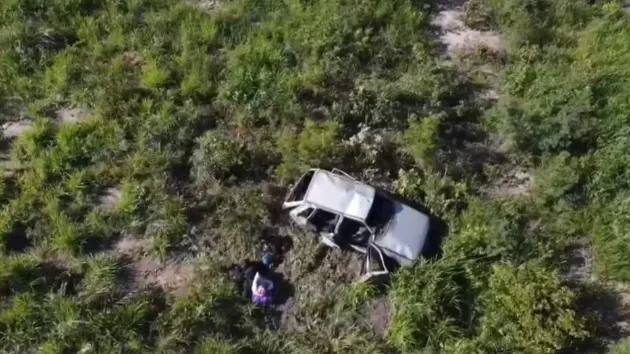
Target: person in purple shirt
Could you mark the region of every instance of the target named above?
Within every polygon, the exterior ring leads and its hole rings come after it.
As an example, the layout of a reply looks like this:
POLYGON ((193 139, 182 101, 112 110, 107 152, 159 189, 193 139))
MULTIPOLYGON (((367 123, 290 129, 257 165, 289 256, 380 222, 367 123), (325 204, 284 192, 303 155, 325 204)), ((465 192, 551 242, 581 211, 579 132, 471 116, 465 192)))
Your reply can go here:
POLYGON ((252 300, 255 304, 264 306, 273 304, 273 300, 274 286, 273 282, 269 279, 262 276, 260 272, 256 272, 252 284, 251 288, 252 294, 252 300))

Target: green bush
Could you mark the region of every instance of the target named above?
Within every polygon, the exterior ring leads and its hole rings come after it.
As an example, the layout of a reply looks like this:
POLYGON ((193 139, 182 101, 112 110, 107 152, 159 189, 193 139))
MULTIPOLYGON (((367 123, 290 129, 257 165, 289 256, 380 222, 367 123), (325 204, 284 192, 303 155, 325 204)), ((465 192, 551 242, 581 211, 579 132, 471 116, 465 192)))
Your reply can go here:
POLYGON ((0 315, 0 328, 4 334, 4 339, 0 347, 4 350, 11 349, 19 351, 28 349, 28 345, 35 342, 45 328, 42 319, 44 315, 40 306, 35 300, 33 294, 25 293, 14 297, 12 305, 10 308, 4 310, 0 315))
POLYGON ((279 138, 278 143, 278 149, 282 157, 283 163, 277 168, 277 173, 280 178, 284 180, 290 180, 295 178, 309 168, 333 168, 343 155, 344 146, 341 145, 341 126, 336 121, 327 121, 319 124, 309 120, 305 124, 303 130, 298 133, 291 130, 284 131, 279 138))
POLYGON ((123 270, 122 264, 116 259, 112 257, 98 257, 100 258, 91 259, 86 265, 87 268, 82 279, 80 296, 85 299, 89 303, 99 303, 108 301, 114 299, 117 292, 120 292, 119 285, 119 278, 122 276, 123 270))
POLYGON ((161 200, 155 199, 159 206, 156 210, 152 212, 152 220, 148 225, 145 235, 153 238, 153 248, 161 259, 165 259, 172 247, 174 246, 186 236, 188 229, 188 218, 185 206, 181 197, 169 197, 161 200))
POLYGON ((123 132, 116 125, 97 120, 80 122, 75 125, 64 125, 60 127, 57 137, 57 141, 55 147, 50 152, 48 158, 51 163, 51 172, 57 174, 63 174, 78 168, 82 168, 96 163, 102 161, 107 161, 113 159, 125 146, 123 132))
POLYGON ((142 86, 148 88, 159 88, 163 86, 167 83, 168 77, 168 73, 164 66, 155 60, 149 60, 143 67, 141 82, 142 86))
POLYGON ((611 354, 626 354, 630 353, 630 340, 626 339, 624 340, 623 340, 619 343, 616 344, 606 353, 611 354))
POLYGON ((419 351, 425 348, 431 348, 435 350, 458 337, 466 334, 469 329, 469 322, 473 315, 470 311, 473 305, 470 290, 463 270, 457 262, 444 259, 434 262, 420 262, 413 267, 401 270, 396 276, 390 296, 393 305, 395 309, 390 327, 387 333, 387 338, 389 342, 401 351, 419 351))
POLYGON ((265 232, 265 228, 270 227, 271 217, 269 207, 270 203, 266 196, 261 194, 259 189, 250 187, 240 189, 234 188, 226 189, 215 216, 218 220, 219 224, 219 231, 226 245, 225 258, 232 262, 236 263, 245 258, 252 257, 256 255, 259 237, 265 232))
POLYGON ((207 186, 218 181, 227 180, 233 177, 237 178, 243 176, 253 162, 251 154, 245 143, 229 136, 224 132, 210 131, 198 139, 199 146, 192 155, 192 176, 197 183, 202 186, 207 186))
POLYGON ((409 122, 409 127, 405 132, 403 138, 403 147, 415 160, 418 165, 425 169, 431 169, 435 165, 436 153, 440 145, 440 132, 442 117, 434 115, 420 119, 414 116, 410 117, 409 122))
POLYGON ((396 190, 399 194, 428 208, 435 214, 440 217, 455 216, 466 206, 468 194, 468 186, 462 182, 456 182, 447 176, 441 176, 416 169, 412 169, 408 171, 402 170, 397 181, 397 186, 396 190))
MULTIPOLYGON (((236 331, 240 323, 240 316, 244 315, 239 299, 236 295, 232 284, 227 279, 224 274, 220 273, 215 263, 209 263, 198 275, 198 282, 192 285, 188 295, 175 300, 171 307, 163 315, 157 329, 160 334, 160 339, 157 344, 157 348, 164 352, 171 352, 193 347, 197 342, 202 340, 204 334, 228 334, 236 331)), ((218 346, 216 348, 238 348, 223 341, 204 341, 200 349, 206 346, 212 348, 212 343, 218 346)))
POLYGON ((604 205, 596 207, 590 212, 594 217, 591 224, 594 244, 593 246, 595 253, 594 261, 596 269, 599 273, 606 277, 623 281, 630 281, 630 261, 626 255, 629 250, 628 245, 629 235, 626 230, 630 222, 628 211, 630 207, 630 197, 626 194, 619 194, 616 198, 604 205))
POLYGON ((481 30, 490 30, 496 27, 496 24, 492 13, 491 2, 488 0, 472 0, 466 4, 465 11, 465 21, 466 25, 474 29, 481 30))
POLYGON ((17 141, 13 151, 16 158, 20 161, 25 162, 29 162, 46 154, 48 149, 55 145, 55 137, 57 133, 57 128, 50 120, 44 119, 39 119, 35 124, 32 130, 20 136, 17 141))
POLYGON ((237 345, 216 340, 212 339, 207 339, 200 344, 195 353, 200 354, 238 354, 243 353, 237 345))
POLYGON ((535 186, 537 194, 542 198, 543 202, 550 204, 556 203, 561 204, 578 205, 587 197, 581 190, 585 181, 585 170, 580 160, 576 158, 571 158, 568 154, 564 153, 545 160, 539 170, 535 175, 535 186))
POLYGON ((572 341, 586 336, 583 325, 578 318, 574 310, 574 294, 567 288, 562 286, 557 274, 550 272, 543 266, 528 264, 520 267, 505 265, 495 265, 492 270, 488 290, 481 296, 481 305, 484 311, 479 320, 479 328, 478 337, 473 340, 479 353, 491 351, 496 352, 542 353, 554 353, 570 344, 572 341))

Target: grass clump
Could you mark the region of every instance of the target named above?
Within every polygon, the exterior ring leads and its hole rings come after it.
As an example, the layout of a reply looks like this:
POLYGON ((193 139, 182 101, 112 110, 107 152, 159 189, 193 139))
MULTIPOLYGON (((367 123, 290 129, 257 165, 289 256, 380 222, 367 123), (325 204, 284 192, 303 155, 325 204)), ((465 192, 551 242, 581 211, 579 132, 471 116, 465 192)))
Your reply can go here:
POLYGON ((340 143, 340 126, 337 122, 331 121, 320 124, 311 121, 307 121, 302 131, 298 134, 294 131, 285 131, 280 137, 278 143, 278 147, 283 158, 283 162, 278 168, 277 174, 284 179, 293 179, 297 177, 306 170, 310 166, 318 166, 324 168, 332 168, 341 157, 343 147, 340 143))
POLYGON ((245 143, 230 137, 228 135, 213 131, 207 133, 199 139, 199 147, 192 156, 193 171, 193 175, 196 182, 202 185, 206 185, 209 183, 228 179, 242 174, 252 162, 247 150, 245 143))
POLYGON ((418 165, 426 169, 430 169, 434 166, 436 158, 435 155, 439 146, 440 140, 439 131, 440 127, 441 117, 433 115, 422 119, 415 117, 411 117, 409 127, 404 136, 404 144, 418 165))
POLYGON ((391 326, 387 334, 388 339, 391 344, 400 350, 408 351, 429 348, 437 349, 443 344, 456 337, 465 334, 470 314, 467 306, 471 305, 462 269, 456 264, 444 261, 435 263, 422 263, 413 268, 405 270, 398 275, 392 291, 391 298, 396 310, 391 326))

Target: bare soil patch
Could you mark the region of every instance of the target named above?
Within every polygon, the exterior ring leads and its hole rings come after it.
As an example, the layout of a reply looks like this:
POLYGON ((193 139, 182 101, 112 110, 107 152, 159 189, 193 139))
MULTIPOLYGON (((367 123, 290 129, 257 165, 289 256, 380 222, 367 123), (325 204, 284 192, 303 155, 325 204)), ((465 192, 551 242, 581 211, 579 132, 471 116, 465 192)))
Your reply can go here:
POLYGON ((588 243, 587 238, 582 240, 578 241, 575 247, 569 251, 564 278, 571 283, 582 284, 587 284, 593 281, 593 256, 591 247, 588 243))
POLYGON ((30 120, 20 120, 22 121, 8 122, 2 125, 2 133, 4 139, 12 139, 16 138, 29 131, 33 128, 34 122, 30 120))
POLYGON ((108 188, 105 192, 105 194, 100 197, 99 202, 100 202, 99 207, 109 210, 113 209, 122 199, 123 196, 121 188, 108 188))
POLYGON ((90 110, 82 108, 74 108, 66 109, 68 108, 63 108, 55 111, 54 115, 57 120, 62 123, 71 124, 75 124, 85 120, 90 117, 92 113, 90 110))
POLYGON ((446 56, 451 59, 456 58, 458 53, 475 50, 478 47, 484 47, 493 52, 502 54, 505 50, 503 41, 499 34, 493 31, 481 31, 472 29, 467 26, 463 19, 465 15, 463 4, 454 3, 449 6, 443 6, 443 8, 431 22, 439 30, 439 40, 445 47, 446 56))
POLYGON ((373 332, 375 335, 383 337, 387 330, 391 321, 392 315, 392 307, 388 297, 382 297, 369 304, 367 308, 367 316, 373 332))
POLYGON ((140 239, 127 236, 121 239, 115 244, 114 249, 117 253, 133 258, 138 256, 143 257, 147 254, 150 248, 151 244, 151 239, 140 239))
POLYGON ((141 286, 152 285, 156 285, 169 292, 176 295, 186 295, 188 286, 194 277, 195 273, 194 261, 190 260, 171 260, 161 261, 149 255, 152 239, 138 239, 127 236, 118 241, 114 248, 115 252, 132 260, 130 266, 134 283, 141 286))
POLYGON ((219 6, 220 2, 217 0, 188 0, 187 2, 188 4, 197 8, 203 11, 209 12, 215 9, 219 6))
POLYGON ((517 197, 526 196, 530 194, 535 182, 534 177, 524 169, 516 168, 515 169, 505 174, 491 185, 487 190, 488 195, 498 198, 517 197))
POLYGON ((193 263, 172 261, 161 262, 151 257, 144 257, 133 264, 134 276, 137 283, 141 285, 156 285, 176 295, 182 295, 186 294, 189 285, 195 274, 193 263))
POLYGON ((123 58, 127 65, 134 67, 138 67, 142 65, 144 61, 144 59, 140 53, 136 51, 128 51, 123 54, 123 58))
POLYGON ((286 280, 292 287, 292 295, 277 309, 281 312, 280 319, 280 328, 289 331, 307 331, 313 317, 317 315, 312 313, 313 309, 324 307, 331 309, 341 289, 358 279, 362 263, 362 256, 354 252, 334 250, 319 244, 315 236, 289 227, 288 231, 293 240, 293 248, 288 253, 284 262, 277 268, 277 272, 283 274, 286 280))

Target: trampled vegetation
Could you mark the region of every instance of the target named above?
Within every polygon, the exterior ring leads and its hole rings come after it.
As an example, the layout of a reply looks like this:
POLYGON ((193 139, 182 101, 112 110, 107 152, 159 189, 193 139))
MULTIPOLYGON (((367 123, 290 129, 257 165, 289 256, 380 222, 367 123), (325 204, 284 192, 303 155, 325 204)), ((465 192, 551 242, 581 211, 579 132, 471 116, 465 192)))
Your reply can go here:
POLYGON ((0 2, 0 117, 4 126, 0 196, 0 352, 83 353, 489 353, 628 352, 630 302, 623 286, 630 281, 630 24, 623 3, 592 0, 470 0, 464 22, 478 29, 499 31, 507 43, 504 54, 481 48, 446 61, 431 20, 448 2, 426 0, 241 0, 206 2, 175 0, 4 0, 0 2), (337 168, 426 206, 445 225, 440 255, 399 271, 387 289, 351 284, 353 256, 339 252, 322 252, 314 240, 291 227, 278 209, 287 187, 307 167, 337 168), (257 238, 262 232, 292 235, 295 245, 281 269, 293 289, 292 300, 272 314, 250 306, 228 279, 223 267, 248 257, 257 257, 257 238), (582 254, 582 266, 576 265, 575 254, 582 254))

